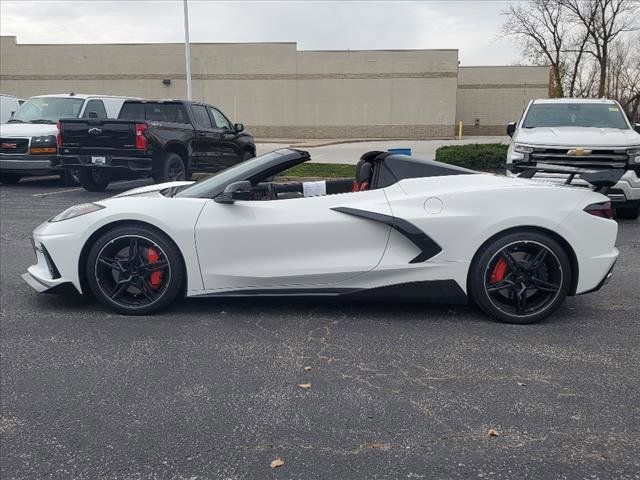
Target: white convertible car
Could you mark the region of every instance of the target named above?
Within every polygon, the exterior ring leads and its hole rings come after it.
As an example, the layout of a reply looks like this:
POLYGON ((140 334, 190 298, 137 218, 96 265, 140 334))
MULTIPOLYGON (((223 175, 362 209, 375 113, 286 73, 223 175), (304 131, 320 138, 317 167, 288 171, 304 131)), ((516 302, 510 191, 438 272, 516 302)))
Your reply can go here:
MULTIPOLYGON (((122 314, 147 314, 168 306, 177 296, 327 296, 410 301, 464 303, 471 299, 489 316, 504 322, 529 323, 541 320, 560 307, 566 296, 598 290, 610 276, 618 254, 615 244, 617 227, 608 198, 587 188, 548 184, 537 181, 481 173, 436 162, 380 152, 367 152, 356 166, 356 179, 295 183, 280 182, 277 175, 309 159, 308 152, 284 148, 242 163, 199 182, 176 182, 138 188, 105 200, 71 207, 38 227, 32 236, 38 262, 22 276, 36 291, 55 291, 71 285, 80 293, 91 293, 103 304, 122 314)), ((594 174, 590 182, 599 189, 616 183, 609 176, 594 174)))

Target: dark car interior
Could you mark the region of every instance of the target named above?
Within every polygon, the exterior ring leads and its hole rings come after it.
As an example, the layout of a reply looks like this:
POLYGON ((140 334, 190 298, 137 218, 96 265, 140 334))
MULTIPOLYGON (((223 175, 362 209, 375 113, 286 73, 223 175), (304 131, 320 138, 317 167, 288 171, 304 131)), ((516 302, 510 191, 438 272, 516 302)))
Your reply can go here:
POLYGON ((253 182, 250 198, 257 201, 287 199, 365 191, 377 188, 375 184, 375 174, 381 163, 377 160, 382 152, 374 151, 363 154, 357 164, 354 178, 324 180, 305 182, 283 182, 273 177, 265 181, 257 181, 253 182))

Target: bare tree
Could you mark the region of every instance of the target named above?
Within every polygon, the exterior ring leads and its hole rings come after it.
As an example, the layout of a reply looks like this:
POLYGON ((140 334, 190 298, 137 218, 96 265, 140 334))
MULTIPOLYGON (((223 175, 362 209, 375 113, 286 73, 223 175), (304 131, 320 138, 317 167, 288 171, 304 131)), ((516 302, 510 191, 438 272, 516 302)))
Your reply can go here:
POLYGON ((567 34, 568 22, 566 18, 566 13, 557 0, 532 0, 527 4, 509 4, 507 8, 503 13, 507 18, 502 29, 503 34, 516 37, 521 43, 525 55, 535 63, 549 63, 551 70, 551 78, 549 92, 550 97, 564 97, 562 52, 567 34))
POLYGON ((612 47, 617 38, 625 32, 630 32, 639 28, 637 17, 640 13, 639 4, 634 0, 559 0, 560 8, 566 7, 574 17, 574 21, 583 27, 589 38, 589 47, 586 51, 596 58, 599 68, 599 79, 597 97, 603 97, 607 89, 607 71, 612 47))

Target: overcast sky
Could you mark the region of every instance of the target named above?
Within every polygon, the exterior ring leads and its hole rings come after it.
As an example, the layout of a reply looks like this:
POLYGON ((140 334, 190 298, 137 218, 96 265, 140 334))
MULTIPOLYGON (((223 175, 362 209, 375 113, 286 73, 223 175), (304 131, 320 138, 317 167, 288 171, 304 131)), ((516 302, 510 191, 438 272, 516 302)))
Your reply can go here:
MULTIPOLYGON (((199 0, 189 0, 191 42, 297 42, 300 50, 341 49, 420 49, 457 48, 462 65, 490 65, 511 64, 521 60, 518 52, 507 40, 500 38, 499 31, 502 20, 500 14, 507 2, 503 0, 437 1, 408 2, 338 1, 292 1, 222 2, 199 0)), ((0 31, 2 35, 16 35, 19 43, 103 43, 180 42, 184 40, 182 0, 90 1, 17 1, 1 0, 0 5, 0 31)))

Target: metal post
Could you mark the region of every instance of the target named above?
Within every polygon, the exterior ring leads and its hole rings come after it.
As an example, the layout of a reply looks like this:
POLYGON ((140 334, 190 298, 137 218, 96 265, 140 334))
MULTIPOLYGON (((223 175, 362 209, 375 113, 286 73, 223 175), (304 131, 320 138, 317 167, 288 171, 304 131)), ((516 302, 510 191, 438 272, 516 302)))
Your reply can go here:
POLYGON ((185 57, 186 69, 187 91, 187 100, 191 101, 192 99, 191 67, 190 49, 189 30, 188 5, 187 0, 183 0, 184 10, 184 19, 185 41, 185 57))

